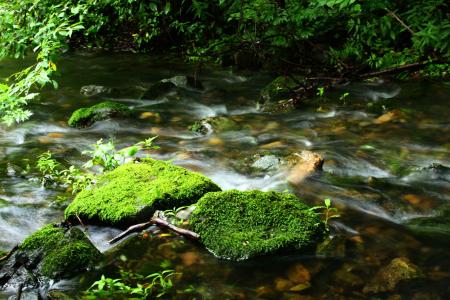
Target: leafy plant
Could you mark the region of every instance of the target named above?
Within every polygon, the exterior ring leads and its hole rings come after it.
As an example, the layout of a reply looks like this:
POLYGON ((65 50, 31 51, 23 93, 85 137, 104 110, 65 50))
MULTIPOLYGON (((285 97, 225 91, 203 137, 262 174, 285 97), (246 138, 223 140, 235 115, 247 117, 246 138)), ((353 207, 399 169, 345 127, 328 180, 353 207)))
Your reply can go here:
POLYGON ((319 87, 318 86, 316 95, 320 97, 323 97, 325 92, 325 88, 323 87, 319 87))
POLYGON ((111 141, 105 144, 100 139, 94 146, 94 150, 82 152, 89 155, 93 158, 83 165, 84 171, 72 165, 68 168, 64 168, 64 166, 54 159, 51 152, 45 152, 39 156, 36 166, 42 177, 41 181, 43 185, 56 184, 70 187, 73 195, 88 187, 94 182, 95 176, 89 169, 97 165, 101 167, 103 171, 110 171, 129 160, 135 157, 138 151, 143 150, 155 149, 159 147, 153 145, 153 141, 157 138, 153 137, 137 143, 135 145, 118 150, 115 149, 115 144, 111 141))
POLYGON ((328 198, 324 199, 324 205, 319 206, 315 206, 309 209, 312 211, 322 211, 318 213, 323 216, 323 223, 328 227, 329 220, 335 218, 339 218, 341 214, 338 214, 338 212, 337 208, 333 207, 332 208, 332 204, 331 199, 328 198))
POLYGON ((86 292, 86 297, 89 299, 106 298, 112 297, 129 296, 139 299, 148 299, 152 297, 160 298, 170 292, 173 287, 172 277, 178 274, 173 270, 164 270, 164 271, 153 273, 147 276, 128 272, 121 271, 121 278, 116 279, 108 278, 102 275, 100 279, 92 284, 92 285, 86 292))
POLYGON ((42 176, 41 181, 43 185, 54 184, 58 184, 68 186, 72 189, 72 193, 75 194, 91 185, 94 179, 93 174, 87 173, 82 171, 74 166, 70 166, 68 169, 64 169, 62 165, 53 158, 51 152, 46 152, 38 156, 37 167, 42 176))
POLYGON ((123 164, 134 157, 141 150, 158 149, 158 146, 154 146, 153 141, 158 137, 156 136, 137 143, 134 145, 118 150, 116 150, 116 146, 112 140, 110 140, 105 144, 102 139, 98 140, 96 144, 93 144, 93 150, 83 151, 83 154, 91 155, 91 159, 85 163, 83 167, 88 169, 99 165, 102 169, 102 171, 109 171, 114 169, 123 164))

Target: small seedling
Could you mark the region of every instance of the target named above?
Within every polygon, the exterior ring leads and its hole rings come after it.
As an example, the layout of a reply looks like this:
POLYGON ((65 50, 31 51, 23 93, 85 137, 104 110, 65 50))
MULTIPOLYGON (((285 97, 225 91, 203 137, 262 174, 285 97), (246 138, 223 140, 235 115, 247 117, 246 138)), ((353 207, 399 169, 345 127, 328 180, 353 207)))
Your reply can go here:
POLYGON ((340 217, 340 213, 339 215, 338 212, 337 208, 331 206, 332 204, 331 199, 327 198, 324 201, 324 205, 319 206, 315 206, 309 209, 312 211, 322 210, 322 212, 317 213, 323 216, 323 222, 328 229, 328 224, 330 219, 336 218, 340 217))

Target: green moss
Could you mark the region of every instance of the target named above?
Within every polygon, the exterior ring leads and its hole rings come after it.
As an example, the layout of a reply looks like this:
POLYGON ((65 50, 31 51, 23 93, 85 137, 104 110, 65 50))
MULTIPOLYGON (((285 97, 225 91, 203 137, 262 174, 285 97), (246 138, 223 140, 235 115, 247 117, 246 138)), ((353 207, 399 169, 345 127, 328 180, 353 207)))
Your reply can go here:
POLYGON ((81 108, 73 112, 67 124, 72 127, 86 127, 91 125, 97 121, 104 120, 113 117, 121 117, 130 115, 131 110, 124 104, 106 101, 90 107, 85 108, 81 108))
POLYGON ((151 159, 147 159, 137 163, 129 163, 121 166, 114 170, 99 177, 96 185, 93 189, 83 191, 77 195, 74 200, 65 211, 65 217, 70 219, 77 215, 83 219, 114 225, 126 225, 149 219, 156 209, 170 209, 194 203, 207 192, 220 190, 220 188, 209 179, 200 174, 189 171, 166 162, 151 159))
POLYGON ((56 226, 52 224, 50 224, 35 232, 24 240, 24 242, 18 247, 22 250, 27 250, 31 251, 39 249, 43 249, 44 251, 51 250, 60 240, 64 239, 64 229, 56 226))
POLYGON ((28 257, 41 257, 39 266, 41 274, 52 278, 69 277, 90 266, 101 257, 100 253, 92 244, 80 229, 76 228, 66 229, 51 224, 44 227, 27 238, 19 247, 20 251, 26 253, 28 257))
POLYGON ((100 256, 98 250, 91 244, 84 241, 77 241, 61 245, 61 247, 54 251, 49 252, 42 262, 42 272, 44 275, 52 277, 56 274, 69 273, 73 274, 87 266, 91 265, 94 260, 100 256))
POLYGON ((212 130, 217 133, 231 131, 239 130, 240 128, 239 124, 231 118, 223 116, 218 116, 214 117, 210 117, 196 122, 188 128, 193 132, 204 134, 208 133, 208 131, 212 130))
POLYGON ((301 77, 296 77, 295 80, 290 77, 284 76, 279 76, 261 90, 261 96, 264 101, 274 101, 285 100, 291 97, 293 90, 300 85, 296 82, 304 79, 301 77))
POLYGON ((204 245, 218 257, 236 260, 240 260, 276 252, 281 250, 304 249, 312 246, 323 237, 325 229, 319 217, 297 198, 291 194, 272 192, 251 191, 243 192, 232 190, 230 191, 209 193, 200 199, 190 219, 190 223, 194 231, 199 234, 204 245))

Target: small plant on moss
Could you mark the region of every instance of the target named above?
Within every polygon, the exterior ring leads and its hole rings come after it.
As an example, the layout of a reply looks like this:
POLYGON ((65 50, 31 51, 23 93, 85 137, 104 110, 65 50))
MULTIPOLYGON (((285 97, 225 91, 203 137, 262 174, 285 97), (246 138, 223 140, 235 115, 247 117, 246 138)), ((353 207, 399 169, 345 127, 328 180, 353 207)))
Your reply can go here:
POLYGON ((101 279, 93 283, 91 287, 86 292, 87 299, 93 299, 125 296, 126 297, 131 296, 137 299, 148 299, 152 297, 160 298, 168 293, 173 287, 173 283, 171 277, 178 274, 173 270, 164 270, 164 271, 153 273, 147 276, 142 275, 129 272, 121 271, 121 278, 114 279, 105 277, 103 274, 101 279))
POLYGON ((40 155, 37 162, 37 167, 42 176, 41 181, 44 186, 50 184, 56 184, 68 186, 72 189, 72 193, 74 194, 86 188, 91 185, 94 179, 93 174, 87 173, 79 169, 74 166, 70 166, 68 169, 64 169, 63 165, 61 164, 52 157, 52 153, 48 151, 40 155))
POLYGON ((344 105, 346 102, 346 98, 351 94, 347 92, 346 92, 340 96, 339 100, 343 101, 344 105))
POLYGON ((93 144, 93 150, 87 150, 82 153, 91 156, 90 160, 84 164, 84 168, 91 168, 94 166, 100 166, 102 169, 102 171, 109 171, 113 170, 136 156, 137 152, 143 150, 158 149, 158 146, 154 146, 153 142, 157 137, 157 136, 150 138, 143 141, 137 143, 131 146, 118 150, 116 150, 116 146, 112 140, 110 140, 105 144, 101 138, 96 144, 93 144))
MULTIPOLYGON (((73 194, 77 193, 87 188, 93 183, 95 176, 87 170, 83 170, 72 165, 65 169, 63 165, 53 158, 53 154, 49 151, 39 155, 36 166, 41 175, 41 179, 42 185, 46 186, 52 184, 67 186, 70 188, 73 194)), ((123 164, 130 159, 134 158, 138 151, 159 148, 152 143, 156 137, 152 137, 128 147, 116 151, 114 142, 110 141, 105 144, 100 139, 94 146, 94 150, 82 152, 91 155, 92 159, 82 166, 86 169, 98 165, 102 167, 102 171, 110 171, 123 164)))
POLYGON ((178 225, 179 225, 183 224, 184 220, 177 217, 177 214, 181 211, 186 209, 190 207, 191 206, 181 206, 181 207, 165 210, 163 213, 165 217, 172 218, 173 218, 175 223, 178 225))
POLYGON ((325 88, 323 87, 319 87, 318 86, 316 95, 320 97, 323 97, 325 92, 325 88))
POLYGON ((327 229, 328 227, 330 218, 331 219, 340 217, 340 213, 339 215, 338 212, 337 208, 333 207, 332 208, 332 204, 331 199, 327 198, 324 201, 324 205, 319 206, 315 206, 309 209, 312 211, 322 211, 317 214, 319 214, 323 216, 323 222, 325 225, 327 229))

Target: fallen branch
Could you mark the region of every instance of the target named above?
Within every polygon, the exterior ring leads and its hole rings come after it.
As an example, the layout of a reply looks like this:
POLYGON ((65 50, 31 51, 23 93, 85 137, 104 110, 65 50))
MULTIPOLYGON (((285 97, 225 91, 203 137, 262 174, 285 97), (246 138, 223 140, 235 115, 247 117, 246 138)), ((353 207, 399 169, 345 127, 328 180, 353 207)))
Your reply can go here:
POLYGON ((10 252, 9 252, 5 255, 1 257, 0 258, 0 262, 4 261, 10 258, 14 252, 18 250, 19 246, 18 248, 18 245, 17 245, 13 247, 10 252))
POLYGON ((383 75, 389 75, 399 73, 405 71, 410 71, 415 69, 419 69, 429 64, 429 62, 415 62, 417 63, 413 63, 397 67, 389 68, 378 71, 366 73, 364 74, 358 75, 357 78, 361 79, 365 79, 373 77, 375 77, 383 75))
POLYGON ((200 236, 196 233, 192 231, 186 229, 180 228, 158 217, 153 217, 152 220, 153 224, 155 224, 159 226, 167 228, 172 231, 185 237, 194 240, 199 240, 200 236))
POLYGON ((157 226, 166 228, 170 230, 187 238, 194 240, 199 240, 200 236, 196 233, 192 231, 178 227, 174 225, 159 217, 160 211, 156 211, 152 218, 149 222, 138 224, 131 226, 126 230, 115 237, 108 242, 108 243, 112 244, 122 239, 126 236, 134 232, 142 230, 152 225, 157 225, 157 226))
POLYGON ((126 236, 134 232, 145 229, 153 224, 151 221, 131 226, 126 230, 121 233, 112 239, 107 242, 110 244, 112 244, 120 240, 126 236))
POLYGON ((388 13, 389 17, 390 16, 397 20, 403 27, 411 33, 411 35, 415 35, 415 32, 399 18, 394 12, 390 11, 388 13))

